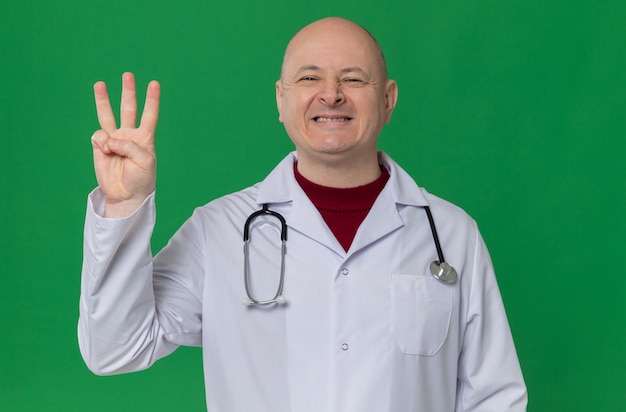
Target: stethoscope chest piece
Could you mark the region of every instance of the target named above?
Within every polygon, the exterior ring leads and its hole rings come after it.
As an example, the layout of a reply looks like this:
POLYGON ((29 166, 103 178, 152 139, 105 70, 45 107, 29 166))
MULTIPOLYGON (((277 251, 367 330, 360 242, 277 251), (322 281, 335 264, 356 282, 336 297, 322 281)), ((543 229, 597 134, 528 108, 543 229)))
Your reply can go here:
POLYGON ((430 270, 432 275, 438 280, 444 283, 450 284, 456 282, 458 276, 456 270, 450 265, 446 262, 434 261, 430 265, 430 270))
POLYGON ((425 206, 424 209, 428 218, 434 242, 437 250, 438 260, 433 261, 430 265, 430 271, 434 278, 443 283, 450 284, 455 283, 458 277, 456 270, 449 264, 445 261, 433 217, 431 212, 429 206, 425 206))

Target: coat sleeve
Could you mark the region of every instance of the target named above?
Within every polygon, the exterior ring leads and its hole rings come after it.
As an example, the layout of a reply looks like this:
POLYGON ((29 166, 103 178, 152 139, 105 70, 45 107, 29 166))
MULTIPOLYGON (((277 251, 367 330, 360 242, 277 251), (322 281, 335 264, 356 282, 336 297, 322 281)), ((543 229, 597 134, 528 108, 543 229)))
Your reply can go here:
POLYGON ((477 229, 470 289, 467 305, 467 317, 458 366, 457 411, 526 411, 527 393, 502 300, 489 254, 477 229))
MULTIPOLYGON (((184 275, 177 277, 178 272, 172 271, 177 261, 161 263, 156 272, 150 247, 150 242, 155 220, 154 194, 149 197, 133 215, 123 219, 107 219, 100 216, 103 208, 103 197, 97 188, 89 197, 84 233, 83 261, 79 310, 78 339, 81 354, 89 369, 96 374, 105 375, 129 372, 146 369, 159 359, 171 353, 181 344, 197 346, 201 344, 201 292, 192 288, 199 282, 188 279, 197 279, 202 269, 198 264, 201 258, 188 259, 184 256, 177 256, 178 260, 194 261, 193 268, 188 265, 182 268, 184 275)), ((187 229, 181 228, 179 237, 198 237, 193 232, 199 229, 193 225, 186 225, 187 229)), ((201 249, 200 245, 188 248, 188 254, 201 249)), ((170 251, 169 255, 176 255, 176 251, 170 251)))

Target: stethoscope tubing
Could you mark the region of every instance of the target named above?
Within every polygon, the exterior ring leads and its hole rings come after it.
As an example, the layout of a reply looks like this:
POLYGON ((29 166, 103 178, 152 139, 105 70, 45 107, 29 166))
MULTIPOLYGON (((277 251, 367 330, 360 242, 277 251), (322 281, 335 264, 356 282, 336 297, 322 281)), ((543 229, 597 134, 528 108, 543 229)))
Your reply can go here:
MULTIPOLYGON (((280 213, 268 209, 268 204, 263 204, 261 209, 252 213, 247 219, 244 225, 243 236, 244 245, 243 249, 244 257, 244 284, 247 297, 241 302, 245 305, 267 306, 273 304, 284 304, 285 300, 282 295, 284 286, 287 231, 287 225, 285 219, 280 213), (259 300, 254 297, 250 287, 249 253, 250 229, 254 220, 258 217, 264 215, 268 215, 276 218, 280 221, 281 227, 280 233, 281 243, 281 263, 279 281, 275 296, 271 299, 263 300, 259 300)), ((433 238, 438 258, 430 264, 430 271, 434 278, 443 283, 450 284, 456 282, 458 276, 456 270, 450 265, 445 260, 432 213, 429 206, 424 206, 433 238)))
POLYGON ((250 215, 245 222, 243 235, 244 245, 244 281, 247 298, 244 299, 242 303, 245 305, 252 305, 267 306, 275 303, 280 304, 286 303, 282 294, 284 283, 286 247, 287 235, 287 225, 283 216, 277 212, 270 210, 267 204, 263 204, 262 209, 255 212, 250 215), (254 220, 258 217, 264 215, 269 215, 278 219, 281 224, 281 264, 279 281, 276 293, 272 299, 264 300, 259 300, 254 297, 249 285, 249 264, 249 254, 250 228, 254 220))
POLYGON ((439 239, 434 220, 432 213, 429 206, 424 206, 425 211, 428 219, 431 230, 439 261, 440 262, 445 262, 445 260, 439 239))

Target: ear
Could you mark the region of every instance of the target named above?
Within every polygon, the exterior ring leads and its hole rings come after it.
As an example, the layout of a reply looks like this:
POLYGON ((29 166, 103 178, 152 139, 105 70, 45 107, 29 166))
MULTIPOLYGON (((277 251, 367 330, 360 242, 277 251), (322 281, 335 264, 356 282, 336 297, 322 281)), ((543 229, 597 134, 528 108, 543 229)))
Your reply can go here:
POLYGON ((276 81, 276 101, 277 107, 279 114, 279 120, 282 124, 283 123, 282 114, 282 102, 283 94, 281 81, 280 79, 276 81))
POLYGON ((386 106, 385 107, 387 115, 386 120, 387 124, 390 122, 392 113, 396 105, 398 98, 398 88, 396 82, 393 80, 388 80, 386 84, 385 91, 385 102, 386 106))

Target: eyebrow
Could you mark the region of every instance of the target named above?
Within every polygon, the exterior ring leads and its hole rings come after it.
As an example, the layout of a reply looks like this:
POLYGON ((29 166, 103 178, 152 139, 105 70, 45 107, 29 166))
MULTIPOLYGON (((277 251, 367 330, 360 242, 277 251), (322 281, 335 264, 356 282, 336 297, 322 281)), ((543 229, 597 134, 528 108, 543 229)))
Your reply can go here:
MULTIPOLYGON (((339 70, 343 74, 348 73, 355 72, 359 73, 365 76, 369 76, 368 72, 361 68, 357 66, 350 66, 339 70)), ((296 76, 305 71, 311 70, 314 71, 318 71, 322 70, 320 66, 314 65, 304 65, 306 66, 303 66, 296 72, 296 76)))
POLYGON ((357 66, 353 66, 355 67, 347 67, 341 70, 341 73, 349 73, 354 72, 359 73, 365 76, 369 76, 369 73, 365 70, 357 66))

